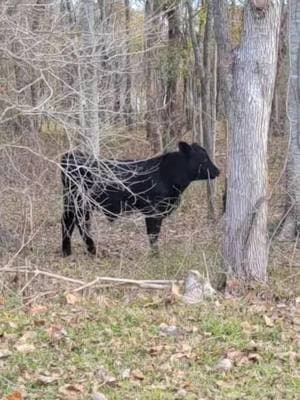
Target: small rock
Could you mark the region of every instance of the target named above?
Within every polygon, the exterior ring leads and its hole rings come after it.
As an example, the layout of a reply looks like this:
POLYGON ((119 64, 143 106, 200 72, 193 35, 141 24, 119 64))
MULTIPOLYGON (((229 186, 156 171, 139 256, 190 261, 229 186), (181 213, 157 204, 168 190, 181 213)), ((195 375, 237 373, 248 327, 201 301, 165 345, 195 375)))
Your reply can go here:
POLYGON ((233 364, 231 360, 227 358, 223 358, 225 359, 221 359, 217 364, 214 369, 217 371, 228 371, 233 368, 233 364))
POLYGON ((160 333, 164 336, 178 336, 180 332, 179 331, 178 327, 174 325, 171 325, 169 326, 165 324, 161 324, 160 327, 160 333))
POLYGON ((96 393, 93 393, 92 398, 92 400, 108 400, 106 396, 103 394, 98 392, 94 392, 96 393))
POLYGON ((4 359, 10 356, 11 354, 12 353, 8 350, 4 350, 0 351, 0 359, 4 359))
POLYGON ((121 374, 122 379, 129 379, 131 374, 131 370, 128 368, 126 369, 124 369, 121 374))
POLYGON ((179 389, 176 394, 176 399, 182 399, 186 397, 188 393, 187 392, 185 389, 179 389))

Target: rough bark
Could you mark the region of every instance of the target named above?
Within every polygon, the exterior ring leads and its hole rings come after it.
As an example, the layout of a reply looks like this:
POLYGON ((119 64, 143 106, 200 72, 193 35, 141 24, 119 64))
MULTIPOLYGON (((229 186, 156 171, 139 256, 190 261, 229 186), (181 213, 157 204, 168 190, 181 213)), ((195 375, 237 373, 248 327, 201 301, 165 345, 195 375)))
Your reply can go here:
POLYGON ((230 44, 228 20, 228 0, 213 0, 214 22, 214 29, 218 55, 217 64, 217 72, 218 80, 217 84, 218 108, 218 115, 227 118, 228 116, 230 96, 230 44))
POLYGON ((193 117, 193 127, 192 132, 194 140, 201 144, 203 143, 202 111, 201 92, 201 87, 200 83, 203 78, 203 67, 201 61, 201 54, 193 24, 193 11, 191 1, 187 0, 186 4, 188 15, 188 20, 189 32, 191 40, 194 56, 194 76, 191 81, 192 91, 192 99, 194 104, 193 117))
POLYGON ((177 5, 174 2, 173 6, 166 11, 166 15, 168 23, 168 40, 167 77, 165 93, 166 93, 165 98, 165 130, 164 135, 166 135, 165 141, 168 142, 176 137, 178 126, 178 115, 176 114, 177 96, 177 82, 179 57, 180 53, 179 44, 181 33, 179 27, 180 26, 177 5))
POLYGON ((284 240, 293 240, 299 237, 300 231, 300 3, 296 0, 289 0, 289 51, 290 65, 288 95, 288 116, 290 139, 287 168, 287 190, 288 194, 287 199, 286 216, 279 239, 284 240))
POLYGON ((132 115, 131 92, 132 82, 131 78, 130 53, 130 0, 124 0, 125 12, 125 26, 127 39, 126 68, 126 79, 125 96, 124 107, 125 119, 126 125, 130 128, 132 124, 132 115))
POLYGON ((158 112, 159 92, 158 84, 154 66, 155 44, 157 44, 158 26, 158 13, 155 0, 146 0, 145 5, 145 20, 144 24, 145 50, 144 57, 146 88, 146 113, 145 117, 146 121, 146 127, 147 139, 150 141, 152 149, 155 153, 160 152, 162 148, 162 141, 159 129, 160 125, 160 116, 158 112))
POLYGON ((81 118, 82 140, 83 146, 87 148, 87 150, 95 154, 99 154, 99 132, 98 109, 97 73, 96 71, 95 48, 94 8, 94 0, 86 0, 81 2, 80 7, 80 17, 82 48, 82 55, 84 55, 79 62, 79 73, 81 97, 81 118))
MULTIPOLYGON (((203 140, 204 146, 212 160, 214 160, 215 152, 215 120, 216 114, 215 109, 216 105, 215 80, 215 45, 213 27, 213 6, 212 2, 207 2, 207 11, 205 29, 203 51, 203 73, 201 77, 202 116, 203 140)), ((211 218, 215 218, 215 183, 208 180, 207 186, 208 216, 211 218)))
POLYGON ((268 258, 267 213, 267 145, 269 124, 276 72, 281 4, 280 0, 269 0, 263 9, 257 7, 253 1, 249 1, 245 7, 244 24, 244 30, 239 48, 234 59, 233 70, 232 99, 229 116, 230 141, 229 145, 227 205, 225 219, 224 255, 227 271, 243 279, 265 281, 268 258))

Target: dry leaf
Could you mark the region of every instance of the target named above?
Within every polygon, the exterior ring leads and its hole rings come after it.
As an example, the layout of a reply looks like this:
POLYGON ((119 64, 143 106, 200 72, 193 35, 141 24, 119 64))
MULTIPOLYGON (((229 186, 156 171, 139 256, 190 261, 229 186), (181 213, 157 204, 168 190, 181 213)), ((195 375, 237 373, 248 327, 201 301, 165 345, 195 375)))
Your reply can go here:
POLYGON ((16 391, 11 394, 5 397, 4 400, 23 400, 23 397, 21 393, 17 391, 16 391))
POLYGON ((131 376, 136 379, 141 380, 145 379, 144 378, 144 374, 138 369, 134 369, 136 370, 131 371, 131 376))
POLYGON ((182 294, 180 292, 180 288, 178 284, 174 283, 172 283, 171 291, 172 295, 174 295, 176 297, 182 297, 182 294))
POLYGON ((249 353, 248 357, 249 361, 256 362, 256 363, 260 362, 262 358, 259 354, 255 353, 249 353))
POLYGON ((62 326, 58 325, 51 325, 47 330, 47 332, 50 338, 56 341, 58 341, 64 338, 67 334, 65 330, 62 326))
POLYGON ((267 327, 274 327, 274 323, 271 318, 270 318, 266 315, 264 315, 264 320, 267 327))
POLYGON ((29 313, 32 315, 37 315, 42 314, 48 311, 48 308, 46 306, 42 305, 34 305, 36 306, 32 306, 29 310, 29 313))
POLYGON ((19 344, 15 345, 15 349, 19 352, 25 354, 31 353, 31 352, 35 351, 35 346, 33 344, 23 343, 21 344, 19 344))
POLYGON ((45 384, 45 385, 50 384, 56 381, 60 378, 60 375, 56 374, 48 375, 50 374, 40 374, 36 376, 36 381, 40 383, 45 384))
POLYGON ((161 354, 165 348, 165 346, 161 345, 156 345, 158 346, 154 346, 149 349, 149 353, 153 356, 155 356, 161 354))
POLYGON ((67 293, 65 297, 66 297, 66 300, 68 304, 73 305, 74 305, 79 302, 79 297, 76 295, 71 293, 67 293))
POLYGON ((5 305, 5 300, 3 296, 0 296, 0 306, 5 305))
POLYGON ((107 371, 102 366, 95 371, 95 376, 100 380, 102 384, 113 385, 117 382, 117 379, 107 371))
POLYGON ((63 395, 65 398, 70 399, 75 399, 84 392, 84 388, 83 385, 77 384, 68 384, 59 388, 59 394, 63 395))

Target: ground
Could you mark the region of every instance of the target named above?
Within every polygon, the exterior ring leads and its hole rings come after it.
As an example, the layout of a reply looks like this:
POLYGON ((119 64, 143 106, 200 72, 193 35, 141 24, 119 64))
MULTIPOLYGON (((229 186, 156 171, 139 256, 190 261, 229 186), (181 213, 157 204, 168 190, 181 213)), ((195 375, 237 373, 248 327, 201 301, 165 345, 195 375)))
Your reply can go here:
MULTIPOLYGON (((236 293, 232 282, 232 296, 221 296, 203 305, 186 306, 175 293, 108 287, 104 289, 92 287, 74 294, 73 290, 77 285, 55 277, 20 272, 20 268, 31 270, 39 269, 48 273, 89 282, 97 276, 110 276, 137 279, 182 279, 188 270, 197 269, 214 280, 220 270, 221 258, 220 251, 222 222, 221 213, 215 223, 207 220, 205 184, 193 184, 186 193, 182 205, 164 224, 160 242, 160 258, 150 256, 142 218, 124 218, 111 225, 99 214, 94 218, 93 229, 97 241, 98 255, 95 259, 86 255, 79 236, 75 235, 73 256, 63 260, 60 251, 60 233, 61 191, 57 165, 50 160, 58 160, 57 154, 66 147, 61 138, 50 135, 41 143, 18 143, 1 149, 1 174, 0 223, 1 265, 13 272, 2 274, 0 282, 0 393, 4 399, 16 400, 25 397, 29 399, 91 399, 93 392, 103 393, 107 399, 254 399, 298 399, 300 390, 299 372, 300 256, 299 242, 289 243, 277 243, 276 234, 283 211, 284 201, 284 180, 282 174, 286 151, 286 139, 282 137, 270 137, 270 210, 269 217, 270 245, 269 284, 236 293)), ((114 144, 118 157, 139 157, 148 155, 144 141, 134 142, 130 147, 125 140, 114 144)), ((221 141, 217 146, 217 161, 224 171, 225 152, 221 141)), ((217 185, 218 203, 220 209, 223 181, 222 177, 217 185)))

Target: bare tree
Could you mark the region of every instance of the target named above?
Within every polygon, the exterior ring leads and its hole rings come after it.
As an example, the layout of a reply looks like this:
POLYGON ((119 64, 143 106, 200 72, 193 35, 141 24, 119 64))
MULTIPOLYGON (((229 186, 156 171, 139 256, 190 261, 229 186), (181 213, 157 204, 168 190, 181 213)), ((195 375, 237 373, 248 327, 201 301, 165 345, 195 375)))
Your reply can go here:
POLYGON ((80 10, 80 19, 82 43, 82 51, 84 56, 79 61, 79 72, 81 99, 81 127, 83 131, 83 143, 91 151, 95 154, 99 154, 99 132, 98 109, 97 75, 95 61, 96 42, 95 37, 95 5, 93 0, 86 0, 81 1, 80 10))
POLYGON ((131 73, 131 69, 130 64, 131 66, 130 57, 130 0, 124 0, 125 12, 125 26, 127 39, 127 43, 126 66, 126 82, 125 95, 124 108, 126 125, 130 128, 132 124, 132 119, 131 112, 132 114, 131 94, 132 86, 131 73))
POLYGON ((145 68, 146 90, 146 127, 147 137, 151 144, 154 152, 159 152, 162 148, 162 138, 160 132, 160 117, 161 111, 159 105, 161 95, 159 84, 156 77, 154 65, 155 61, 155 47, 159 41, 159 9, 156 0, 146 0, 145 5, 145 20, 144 25, 145 29, 144 33, 145 47, 144 62, 145 68))
POLYGON ((290 138, 288 159, 287 168, 287 190, 288 194, 285 220, 279 238, 282 240, 293 240, 299 237, 300 231, 300 3, 296 0, 289 0, 289 54, 290 64, 288 94, 288 119, 290 131, 290 138))
POLYGON ((230 138, 229 145, 227 205, 225 219, 224 256, 228 272, 246 280, 265 280, 268 260, 267 209, 267 151, 268 133, 271 109, 276 73, 281 4, 281 0, 272 0, 260 2, 253 0, 249 0, 245 6, 244 23, 244 30, 239 48, 235 55, 233 69, 232 100, 229 117, 230 138))

